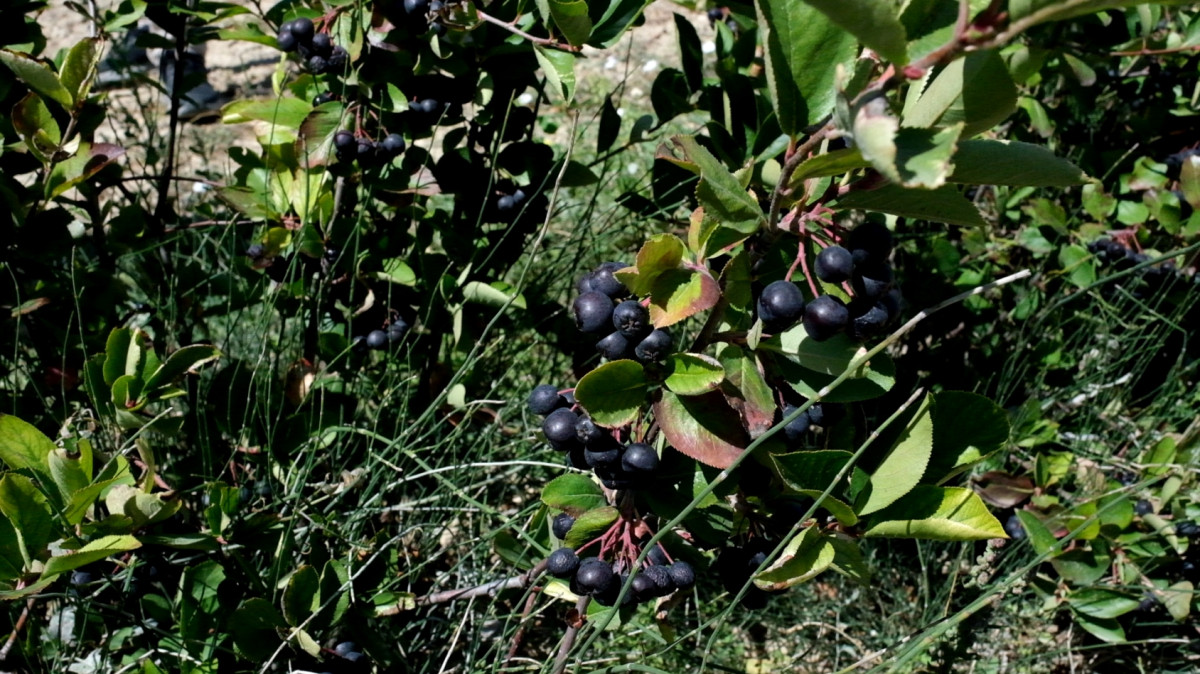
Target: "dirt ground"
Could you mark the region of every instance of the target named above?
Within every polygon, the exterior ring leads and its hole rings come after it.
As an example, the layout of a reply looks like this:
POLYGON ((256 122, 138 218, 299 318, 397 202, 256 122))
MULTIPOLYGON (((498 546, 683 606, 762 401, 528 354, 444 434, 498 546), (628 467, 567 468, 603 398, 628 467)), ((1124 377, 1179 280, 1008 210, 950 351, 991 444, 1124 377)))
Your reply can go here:
MULTIPOLYGON (((702 12, 691 12, 673 3, 657 0, 646 11, 646 23, 625 36, 620 44, 607 52, 587 48, 578 65, 579 96, 584 104, 598 104, 604 95, 625 79, 625 100, 635 107, 649 109, 649 90, 660 68, 679 64, 673 16, 676 11, 687 14, 703 40, 711 39, 713 32, 702 12), (599 98, 590 101, 589 93, 599 98)), ((134 175, 145 167, 147 155, 164 146, 167 130, 167 110, 162 97, 148 82, 138 86, 109 89, 110 112, 105 126, 98 131, 97 141, 116 143, 127 148, 126 163, 134 175)), ((281 56, 277 50, 250 42, 223 40, 208 43, 205 55, 211 85, 224 96, 223 101, 272 96, 270 81, 281 56)), ((178 174, 185 176, 198 176, 220 182, 235 169, 228 157, 228 147, 242 147, 259 152, 251 125, 225 125, 218 123, 184 124, 181 129, 178 174)), ((90 22, 61 0, 53 0, 38 18, 48 42, 46 54, 51 55, 92 34, 90 22)), ((118 0, 97 0, 96 5, 101 12, 116 5, 118 0)), ((229 23, 258 21, 252 14, 233 18, 229 23)), ((256 3, 240 2, 253 9, 256 3)), ((152 68, 147 78, 157 77, 152 68)))

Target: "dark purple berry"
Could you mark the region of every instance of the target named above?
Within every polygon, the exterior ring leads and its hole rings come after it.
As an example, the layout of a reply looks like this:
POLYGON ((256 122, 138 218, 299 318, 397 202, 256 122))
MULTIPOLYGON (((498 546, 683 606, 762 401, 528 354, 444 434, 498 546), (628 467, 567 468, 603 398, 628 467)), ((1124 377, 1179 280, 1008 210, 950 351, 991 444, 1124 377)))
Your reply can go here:
POLYGON ((625 264, 618 262, 606 262, 598 267, 593 273, 592 289, 605 294, 613 298, 617 298, 628 295, 628 291, 622 283, 614 277, 614 272, 626 268, 625 264))
POLYGON ((280 31, 277 36, 277 41, 279 49, 284 52, 292 52, 296 50, 298 45, 298 41, 295 35, 293 34, 288 25, 285 25, 280 31))
POLYGON ((654 581, 657 591, 657 596, 664 596, 671 593, 675 588, 670 572, 663 566, 647 566, 642 569, 641 573, 647 575, 654 581))
POLYGON ((619 332, 614 332, 597 342, 596 349, 601 356, 609 360, 616 360, 628 357, 629 351, 629 340, 619 332))
POLYGON ((805 305, 802 292, 797 285, 789 281, 781 280, 770 283, 762 292, 757 304, 759 318, 765 323, 777 328, 771 332, 782 330, 793 324, 800 318, 804 311, 805 305))
POLYGON ((660 459, 658 453, 650 446, 644 443, 632 443, 626 448, 621 460, 621 466, 624 471, 633 475, 652 473, 658 467, 660 459))
POLYGON ((695 583, 695 572, 691 565, 684 561, 680 560, 667 567, 674 585, 678 589, 685 590, 691 588, 695 583))
MULTIPOLYGON (((785 425, 784 430, 785 435, 790 442, 799 442, 803 440, 810 427, 811 421, 807 411, 785 425)), ((799 409, 793 405, 787 405, 783 411, 783 417, 786 418, 799 409)))
POLYGON ((590 417, 585 416, 580 418, 576 426, 576 436, 579 441, 586 446, 599 445, 607 440, 612 440, 611 436, 601 427, 597 425, 590 417))
POLYGON ((566 408, 559 408, 550 413, 543 422, 543 431, 550 442, 561 444, 576 441, 575 427, 578 422, 578 414, 566 408))
POLYGON ((301 17, 290 22, 290 31, 295 37, 300 44, 306 46, 310 45, 314 36, 314 25, 311 19, 301 17))
POLYGON ((553 535, 560 540, 565 539, 567 534, 575 522, 575 518, 567 513, 563 512, 555 516, 551 526, 553 535))
POLYGON ((311 46, 315 54, 322 56, 324 58, 328 58, 331 54, 333 45, 330 36, 326 33, 318 33, 312 36, 311 46))
POLYGON ((610 564, 593 557, 585 559, 581 562, 574 577, 574 582, 582 594, 596 595, 608 591, 617 577, 610 564))
POLYGON ((614 308, 612 318, 613 324, 620 334, 628 338, 637 338, 645 335, 651 330, 649 311, 636 300, 625 300, 614 308))
POLYGON ((849 324, 850 316, 847 306, 838 298, 831 295, 822 295, 811 302, 805 307, 803 321, 806 332, 813 339, 817 341, 823 341, 843 331, 849 324))
POLYGON ((655 329, 641 341, 635 349, 635 355, 637 359, 646 362, 660 361, 670 354, 672 341, 669 333, 662 329, 655 329))
POLYGON ((611 327, 613 308, 612 298, 597 291, 591 291, 578 296, 572 306, 576 326, 585 333, 596 334, 611 327))
POLYGON ((612 443, 596 443, 586 447, 584 455, 588 466, 599 471, 612 472, 621 464, 622 447, 613 441, 612 443))
POLYGON ((379 350, 385 348, 388 342, 388 335, 382 330, 372 330, 366 337, 366 342, 369 349, 379 350))
POLYGON ((339 130, 334 136, 334 146, 339 150, 349 150, 356 147, 357 143, 353 133, 347 130, 339 130))
POLYGON ((847 245, 851 252, 854 264, 880 264, 885 262, 891 250, 893 241, 891 232, 885 225, 872 221, 867 221, 858 226, 849 233, 847 245))
POLYGON ((406 145, 404 138, 399 134, 394 133, 389 135, 382 141, 382 146, 389 156, 394 158, 404 152, 406 145))
POLYGON ((568 578, 575 574, 579 567, 579 560, 575 552, 569 548, 564 547, 556 550, 547 558, 547 572, 556 577, 562 579, 568 578))
POLYGON ((528 409, 535 414, 546 416, 560 407, 566 402, 559 393, 556 387, 548 384, 536 386, 528 397, 527 401, 528 409))
POLYGON ((894 277, 890 266, 885 264, 876 266, 866 266, 862 265, 856 266, 852 279, 852 285, 856 298, 875 300, 881 300, 892 287, 894 277))
POLYGON ((846 249, 837 245, 832 245, 827 247, 818 254, 815 261, 815 273, 820 280, 829 283, 840 283, 850 279, 854 264, 852 254, 846 249))

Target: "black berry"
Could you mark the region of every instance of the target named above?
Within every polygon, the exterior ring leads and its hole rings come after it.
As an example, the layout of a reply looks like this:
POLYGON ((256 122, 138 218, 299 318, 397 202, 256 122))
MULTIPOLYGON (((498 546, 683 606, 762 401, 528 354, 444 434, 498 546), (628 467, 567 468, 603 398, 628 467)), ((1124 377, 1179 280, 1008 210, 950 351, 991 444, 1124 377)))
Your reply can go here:
POLYGON ((885 262, 891 250, 893 241, 891 232, 886 226, 878 222, 868 221, 856 227, 848 236, 848 245, 853 259, 856 264, 870 263, 877 264, 885 262))
POLYGON ((831 295, 823 295, 815 299, 805 307, 803 321, 806 332, 814 340, 823 341, 844 330, 849 323, 850 315, 847 306, 838 298, 831 295))
POLYGON ((830 283, 840 283, 850 279, 854 266, 852 254, 846 249, 837 245, 830 245, 817 255, 815 262, 815 274, 822 281, 830 283))
POLYGON ((532 413, 544 416, 548 415, 560 407, 565 402, 560 395, 556 387, 548 384, 545 384, 535 387, 528 397, 527 404, 528 408, 532 413))
POLYGON ((294 34, 290 29, 289 25, 285 24, 278 34, 277 39, 278 46, 281 51, 288 52, 296 51, 298 44, 298 40, 294 34))
POLYGON ((881 300, 892 287, 894 277, 890 266, 885 264, 876 266, 864 265, 856 266, 852 279, 852 285, 856 297, 874 300, 881 300))
POLYGON ((619 332, 614 332, 597 342, 596 347, 598 353, 603 357, 609 360, 615 360, 626 358, 629 352, 629 340, 619 332))
POLYGON ((398 156, 405 150, 406 146, 405 140, 401 135, 393 133, 388 135, 382 142, 382 146, 389 156, 394 157, 398 156))
POLYGON ((574 301, 572 309, 576 325, 581 331, 591 334, 598 333, 610 327, 613 313, 612 299, 598 291, 591 291, 581 295, 574 301))
POLYGON ((575 427, 578 422, 578 415, 566 408, 559 408, 550 413, 543 422, 543 430, 548 440, 554 443, 566 443, 575 440, 575 427))
POLYGON ((574 578, 574 582, 582 593, 592 595, 600 594, 609 590, 617 578, 610 564, 593 557, 583 560, 580 564, 574 578))
POLYGON ((672 341, 669 333, 662 329, 655 329, 641 341, 635 349, 635 355, 637 359, 645 362, 660 361, 670 354, 672 341))
POLYGON ((316 54, 326 58, 331 55, 333 45, 330 36, 326 33, 318 33, 312 36, 311 47, 316 54))
POLYGON ((685 590, 692 587, 695 583, 695 573, 691 565, 684 561, 680 560, 667 567, 674 585, 678 589, 685 590))
POLYGON ((628 266, 619 262, 606 262, 599 267, 593 272, 592 289, 605 294, 613 298, 617 298, 626 295, 628 292, 623 284, 615 278, 613 273, 628 266))
POLYGON ((368 348, 377 350, 385 348, 389 340, 387 333, 382 330, 372 330, 366 337, 366 343, 368 348))
POLYGON ((547 559, 547 572, 556 577, 564 579, 572 576, 579 569, 579 560, 575 552, 569 548, 563 548, 556 549, 547 559))
POLYGON ((575 522, 575 518, 567 513, 560 513, 554 517, 551 527, 555 537, 561 540, 566 538, 567 534, 575 522))
MULTIPOLYGON (((785 425, 784 432, 788 440, 792 442, 800 442, 808 431, 811 423, 811 420, 807 410, 805 413, 800 414, 797 418, 785 425)), ((787 405, 782 413, 785 418, 795 412, 798 408, 792 405, 787 405)))
POLYGON ((601 427, 596 425, 594 421, 589 417, 584 416, 580 418, 576 426, 576 436, 579 441, 586 446, 599 446, 607 440, 612 440, 611 436, 601 427))
POLYGON ((636 300, 627 300, 620 303, 614 308, 612 318, 613 324, 621 335, 630 338, 640 337, 648 333, 650 329, 650 321, 649 312, 636 300))
POLYGON ((775 332, 788 327, 796 322, 804 312, 805 306, 802 292, 797 285, 789 281, 779 280, 770 284, 762 291, 757 304, 759 318, 763 321, 764 325, 769 325, 773 328, 770 332, 775 332))
POLYGON ((653 472, 659 465, 659 457, 656 451, 650 446, 644 443, 632 443, 626 448, 621 460, 622 469, 631 474, 647 474, 653 472))
POLYGON ((310 19, 301 17, 290 22, 290 31, 301 45, 309 46, 314 36, 314 24, 310 19))

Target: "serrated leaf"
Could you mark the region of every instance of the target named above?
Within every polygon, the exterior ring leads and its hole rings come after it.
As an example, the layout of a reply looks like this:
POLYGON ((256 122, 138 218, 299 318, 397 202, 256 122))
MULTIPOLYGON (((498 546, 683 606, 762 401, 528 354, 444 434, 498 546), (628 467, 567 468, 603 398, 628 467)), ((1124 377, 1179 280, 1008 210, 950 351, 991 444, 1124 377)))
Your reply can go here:
POLYGON ((889 0, 804 0, 804 2, 817 8, 835 23, 858 39, 861 43, 875 51, 885 59, 896 65, 902 65, 907 62, 906 31, 899 19, 897 5, 889 0))
POLYGON ((766 382, 754 358, 735 345, 728 345, 719 353, 719 359, 724 369, 725 383, 722 387, 730 404, 738 413, 742 420, 744 426, 752 439, 762 435, 771 427, 777 407, 770 387, 766 382))
MULTIPOLYGON (((871 359, 857 375, 844 381, 823 397, 823 402, 854 402, 879 397, 891 389, 895 383, 895 365, 891 358, 884 353, 879 353, 871 359)), ((776 357, 772 360, 779 374, 790 387, 805 398, 817 397, 818 392, 832 384, 838 376, 824 374, 798 365, 785 358, 776 357)))
POLYGON ((934 395, 933 416, 933 450, 923 482, 940 484, 985 457, 1003 448, 1008 441, 1010 429, 1007 413, 989 399, 977 394, 958 391, 943 391, 934 395))
POLYGON ((836 553, 830 568, 839 573, 848 577, 856 582, 864 585, 870 581, 871 573, 864 560, 860 549, 856 540, 850 538, 844 534, 835 532, 827 536, 836 553))
POLYGON ((587 42, 592 30, 592 21, 588 13, 588 4, 582 0, 547 0, 550 14, 555 24, 570 44, 574 46, 580 46, 587 42))
POLYGON ((574 70, 575 56, 567 52, 546 48, 539 45, 534 45, 533 49, 536 58, 552 90, 563 102, 568 104, 572 101, 576 86, 576 78, 574 70))
POLYGON ((55 450, 55 444, 32 425, 14 416, 0 413, 0 458, 10 469, 17 470, 26 469, 40 475, 49 475, 48 455, 55 450))
POLYGON ((42 96, 58 102, 65 108, 69 110, 74 107, 74 100, 67 88, 63 85, 55 71, 48 65, 26 54, 3 49, 0 53, 0 62, 4 63, 15 75, 31 89, 42 96))
POLYGON ((616 360, 602 365, 585 375, 578 383, 575 390, 576 399, 598 425, 613 428, 625 425, 633 421, 645 400, 649 385, 643 366, 638 362, 630 360, 616 360))
POLYGON ((296 98, 284 97, 277 97, 269 99, 247 99, 237 100, 228 104, 221 109, 222 124, 236 124, 257 121, 269 122, 275 126, 298 131, 314 108, 308 101, 296 98))
POLYGON ((857 169, 869 167, 871 163, 865 159, 857 148, 845 148, 819 154, 801 163, 793 173, 789 183, 791 189, 797 189, 803 181, 813 178, 836 176, 857 169))
POLYGON ((666 377, 662 383, 674 393, 682 395, 699 395, 716 389, 725 378, 724 370, 717 360, 706 355, 687 353, 676 353, 668 356, 665 363, 666 377))
POLYGON ((742 452, 748 441, 736 413, 719 393, 710 393, 700 396, 679 396, 665 389, 653 407, 655 416, 669 444, 678 451, 704 464, 717 468, 727 468, 742 452))
POLYGON ((828 569, 835 559, 836 552, 831 542, 813 526, 803 530, 785 547, 780 556, 769 568, 754 576, 753 583, 761 589, 769 591, 780 591, 811 579, 828 569))
POLYGON ((283 595, 282 602, 283 615, 288 624, 296 627, 309 618, 319 605, 320 593, 320 579, 316 570, 310 565, 302 565, 290 578, 283 595))
POLYGON ((651 238, 643 244, 636 257, 635 265, 618 271, 613 275, 639 297, 651 296, 655 283, 660 275, 680 268, 686 248, 681 240, 671 234, 661 234, 651 238))
POLYGON ((546 484, 542 491, 541 500, 550 507, 562 510, 575 517, 579 517, 587 511, 607 505, 606 500, 599 486, 590 478, 577 474, 566 474, 558 477, 546 484))
POLYGON ((967 139, 991 128, 1005 119, 1015 110, 1017 103, 1017 92, 1003 60, 993 50, 972 52, 948 64, 921 93, 919 98, 906 104, 901 118, 905 127, 929 128, 938 125, 964 124, 961 138, 967 139))
POLYGON ((565 546, 572 548, 577 548, 594 538, 599 534, 607 530, 619 516, 618 510, 610 505, 589 510, 576 518, 564 541, 565 546))
POLYGON ((853 190, 837 198, 837 207, 845 209, 858 209, 902 216, 919 220, 926 220, 973 227, 984 227, 985 223, 977 208, 954 187, 947 185, 931 190, 906 189, 897 185, 888 184, 873 190, 853 190))
POLYGON ((947 180, 957 183, 988 185, 1064 187, 1086 184, 1089 179, 1087 175, 1070 161, 1057 156, 1046 147, 1014 141, 974 139, 960 142, 954 157, 954 169, 947 180))
POLYGON ((113 144, 81 142, 78 149, 74 155, 54 165, 45 183, 45 193, 50 199, 59 196, 93 176, 107 166, 125 155, 125 148, 113 144))
POLYGON ((21 99, 12 109, 11 120, 13 127, 23 138, 27 146, 33 154, 44 161, 53 156, 62 140, 59 126, 41 97, 31 92, 21 99))
POLYGON ((862 505, 856 509, 861 517, 883 509, 900 499, 917 485, 924 474, 932 453, 933 441, 932 398, 926 395, 898 438, 878 466, 872 473, 868 485, 856 500, 862 505))
MULTIPOLYGON (((773 454, 771 458, 781 479, 792 490, 815 490, 819 493, 828 488, 838 474, 851 461, 852 453, 844 450, 811 450, 782 454, 773 454)), ((835 488, 834 494, 838 493, 835 488)))
POLYGON ((811 4, 789 0, 759 0, 755 3, 758 11, 768 87, 781 128, 787 135, 795 137, 806 127, 817 123, 832 111, 836 95, 836 74, 838 65, 848 65, 855 57, 857 44, 852 35, 836 25, 823 13, 811 4))
POLYGON ((670 326, 702 311, 712 308, 720 299, 720 290, 716 281, 707 270, 687 269, 677 269, 664 272, 655 279, 650 295, 649 313, 652 324, 658 328, 670 326))
POLYGON ((53 557, 47 561, 41 578, 51 578, 56 575, 76 569, 121 553, 140 548, 143 544, 131 535, 109 535, 92 541, 80 548, 65 555, 53 557))
POLYGON ((921 485, 914 488, 903 497, 873 515, 864 537, 898 537, 953 541, 978 540, 1008 537, 1003 527, 974 492, 967 488, 921 485))
POLYGON ((79 40, 68 52, 64 60, 60 80, 61 84, 68 91, 76 108, 86 99, 97 71, 103 51, 103 42, 98 38, 89 37, 79 40))
MULTIPOLYGON (((795 327, 761 342, 759 348, 780 354, 790 361, 810 370, 827 375, 841 375, 854 359, 866 353, 866 348, 842 333, 821 342, 812 338, 802 324, 797 324, 795 327)), ((854 375, 863 376, 859 372, 854 375)))
POLYGON ((952 160, 962 128, 961 124, 935 129, 900 128, 898 120, 886 114, 881 114, 874 105, 863 105, 855 116, 853 134, 856 145, 863 158, 870 162, 879 172, 893 182, 908 187, 930 189, 942 186, 953 166, 952 160))
POLYGON ((759 205, 742 184, 731 172, 693 137, 694 136, 671 136, 670 144, 659 145, 656 155, 701 177, 696 187, 696 197, 703 210, 703 218, 699 225, 689 231, 689 247, 697 256, 708 257, 721 250, 732 246, 753 234, 765 223, 765 218, 759 205))

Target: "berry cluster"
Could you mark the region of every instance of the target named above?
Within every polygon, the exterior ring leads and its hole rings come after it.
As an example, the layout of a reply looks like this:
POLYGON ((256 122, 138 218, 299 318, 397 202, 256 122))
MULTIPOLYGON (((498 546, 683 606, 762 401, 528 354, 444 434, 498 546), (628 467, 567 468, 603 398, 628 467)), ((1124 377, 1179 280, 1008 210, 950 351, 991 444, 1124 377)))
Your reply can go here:
POLYGON ((277 35, 278 47, 285 52, 298 52, 306 61, 307 69, 314 74, 321 74, 329 72, 341 72, 349 61, 348 52, 341 45, 334 45, 328 33, 316 32, 314 24, 309 18, 298 18, 282 25, 277 35))
MULTIPOLYGON (((693 568, 686 561, 669 559, 662 547, 654 546, 647 555, 648 564, 635 571, 631 560, 621 558, 614 562, 608 562, 594 556, 580 559, 576 551, 568 547, 562 547, 554 551, 546 560, 546 570, 551 576, 568 581, 571 591, 578 595, 589 595, 601 606, 611 606, 615 604, 620 591, 632 572, 630 591, 622 601, 622 605, 648 602, 694 586, 696 578, 693 568)), ((574 523, 574 519, 564 512, 553 521, 553 529, 556 536, 563 539, 574 523)))
POLYGON ((333 649, 334 655, 353 664, 365 659, 365 656, 357 644, 351 641, 344 641, 336 644, 333 649))
POLYGON ((569 466, 583 470, 592 469, 608 489, 622 489, 640 486, 659 467, 659 455, 650 445, 640 442, 623 443, 618 438, 621 432, 608 430, 599 426, 589 417, 576 412, 573 398, 569 399, 551 385, 540 385, 531 392, 528 399, 528 406, 531 412, 545 416, 542 429, 549 443, 554 449, 567 453, 569 466))
POLYGON ((668 331, 653 328, 648 311, 640 302, 631 298, 625 286, 614 277, 614 272, 628 266, 618 262, 607 262, 579 279, 575 287, 580 293, 571 305, 576 326, 585 333, 596 335, 608 333, 597 342, 596 347, 601 356, 610 360, 633 358, 645 362, 660 361, 670 353, 672 340, 668 331))
MULTIPOLYGON (((776 545, 762 538, 753 538, 741 546, 725 547, 719 554, 713 566, 724 588, 733 595, 739 592, 764 563, 769 553, 776 545)), ((741 598, 741 605, 745 608, 755 610, 765 608, 772 593, 750 584, 745 595, 741 598)))
POLYGON ((406 148, 406 142, 400 134, 392 133, 386 136, 382 142, 376 142, 364 137, 356 137, 353 132, 346 130, 340 130, 334 136, 334 148, 337 161, 342 164, 350 164, 356 160, 361 168, 373 168, 385 165, 401 155, 406 148))
POLYGON ((816 256, 814 274, 820 281, 833 284, 849 284, 853 291, 853 299, 848 306, 838 295, 822 294, 805 304, 802 290, 794 283, 784 280, 775 281, 764 288, 757 302, 757 311, 765 332, 771 334, 786 330, 800 320, 809 336, 814 340, 823 341, 844 332, 857 341, 879 336, 900 316, 901 300, 888 259, 892 246, 891 233, 884 225, 868 222, 850 231, 846 247, 835 244, 828 245, 816 256))
MULTIPOLYGON (((1093 254, 1099 263, 1112 265, 1116 271, 1124 271, 1151 260, 1150 256, 1128 248, 1115 239, 1101 238, 1087 244, 1087 250, 1093 254)), ((1158 292, 1173 281, 1184 277, 1172 263, 1144 267, 1137 273, 1143 283, 1131 293, 1135 298, 1142 299, 1158 292)))
POLYGON ((383 350, 391 344, 401 341, 409 331, 410 327, 403 319, 397 317, 388 324, 385 329, 372 330, 364 336, 360 335, 352 338, 352 346, 359 351, 366 349, 377 350, 383 350))
MULTIPOLYGON (((797 443, 803 441, 805 435, 814 427, 829 428, 841 418, 843 413, 841 406, 833 403, 815 403, 784 427, 784 434, 790 443, 797 443)), ((785 406, 779 418, 781 420, 789 416, 797 410, 797 406, 789 404, 785 406)))

